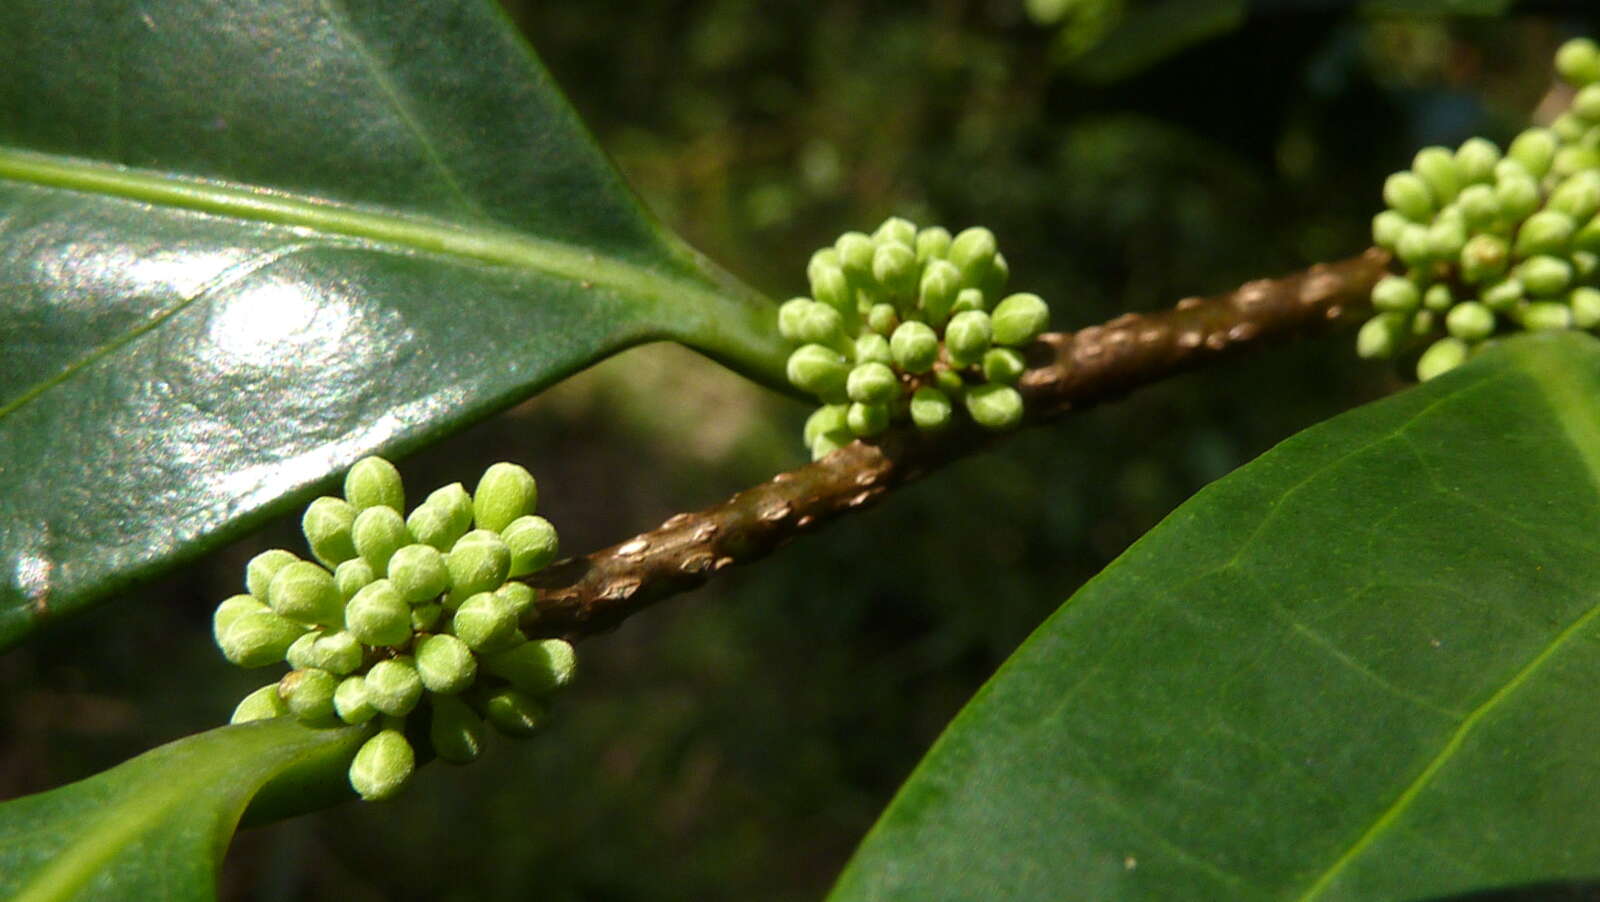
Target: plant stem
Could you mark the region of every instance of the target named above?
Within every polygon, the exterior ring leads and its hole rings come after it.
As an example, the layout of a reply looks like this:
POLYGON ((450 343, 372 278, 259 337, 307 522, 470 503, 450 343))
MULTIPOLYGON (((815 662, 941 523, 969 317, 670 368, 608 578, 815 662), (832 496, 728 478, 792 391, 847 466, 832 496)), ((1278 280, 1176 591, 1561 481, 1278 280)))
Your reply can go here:
MULTIPOLYGON (((529 631, 577 639, 613 628, 631 614, 666 597, 701 585, 713 574, 735 564, 755 560, 837 516, 869 506, 893 489, 953 460, 985 448, 1004 435, 983 432, 961 418, 961 425, 930 436, 907 427, 893 429, 870 442, 856 441, 819 461, 778 475, 705 510, 677 514, 653 530, 585 556, 559 562, 527 580, 541 590, 529 631)), ((1325 332, 1357 320, 1370 310, 1368 297, 1374 284, 1388 272, 1391 256, 1375 247, 1358 256, 1275 279, 1254 280, 1229 293, 1207 298, 1185 298, 1172 309, 1149 314, 1130 314, 1071 333, 1047 333, 1028 349, 1029 367, 1017 385, 1026 402, 1026 425, 1038 425, 1071 410, 1095 405, 1186 370, 1297 335, 1325 332)))

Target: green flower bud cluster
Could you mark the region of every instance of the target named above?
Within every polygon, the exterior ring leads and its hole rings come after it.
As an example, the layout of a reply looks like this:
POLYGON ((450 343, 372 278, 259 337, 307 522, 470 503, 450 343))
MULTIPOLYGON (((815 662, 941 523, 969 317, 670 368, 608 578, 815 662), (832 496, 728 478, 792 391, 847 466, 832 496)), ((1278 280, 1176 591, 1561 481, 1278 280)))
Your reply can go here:
POLYGON ((1578 89, 1569 108, 1548 127, 1524 130, 1505 151, 1483 138, 1472 138, 1454 150, 1432 146, 1417 153, 1411 169, 1390 175, 1382 192, 1387 208, 1373 219, 1374 242, 1393 253, 1405 272, 1383 278, 1371 292, 1376 313, 1357 334, 1357 353, 1365 358, 1390 357, 1420 342, 1429 343, 1415 364, 1418 378, 1424 381, 1452 369, 1495 336, 1516 330, 1600 329, 1600 87, 1600 47, 1586 38, 1566 43, 1555 56, 1558 72, 1578 89))
POLYGON ((398 470, 382 458, 370 457, 355 463, 344 482, 344 498, 320 497, 307 507, 301 525, 315 561, 281 549, 260 553, 246 565, 246 592, 223 600, 213 616, 214 637, 229 661, 249 669, 287 661, 290 673, 248 695, 233 712, 232 723, 289 715, 314 726, 376 722, 380 729, 364 743, 348 770, 351 784, 366 800, 390 798, 404 787, 416 763, 406 722, 416 712, 435 755, 451 763, 469 763, 481 753, 488 724, 511 737, 528 737, 545 719, 545 697, 571 680, 575 662, 572 646, 559 639, 529 639, 519 627, 534 610, 535 589, 518 580, 553 562, 559 546, 554 526, 535 514, 538 484, 525 468, 505 462, 490 466, 471 495, 458 483, 434 492, 404 517, 404 490, 398 470))
POLYGON ((804 436, 815 460, 858 438, 875 436, 895 423, 909 421, 925 432, 947 427, 959 403, 981 427, 998 430, 1015 427, 1023 415, 1023 401, 1014 386, 1026 366, 1020 351, 1048 327, 1049 307, 1036 294, 1020 293, 1003 296, 1010 270, 989 229, 973 227, 952 236, 944 227, 919 228, 901 217, 887 219, 872 235, 852 231, 813 255, 807 269, 812 296, 790 299, 777 311, 780 335, 797 346, 788 359, 787 374, 793 384, 823 402, 806 424, 804 436))

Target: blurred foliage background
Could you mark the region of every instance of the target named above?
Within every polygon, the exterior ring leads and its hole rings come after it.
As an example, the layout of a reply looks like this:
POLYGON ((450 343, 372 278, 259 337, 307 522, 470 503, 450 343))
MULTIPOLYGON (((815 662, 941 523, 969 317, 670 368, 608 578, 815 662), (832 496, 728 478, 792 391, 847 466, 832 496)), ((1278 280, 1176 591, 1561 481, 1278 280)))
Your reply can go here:
MULTIPOLYGON (((1503 141, 1523 125, 1549 84, 1549 57, 1562 38, 1600 27, 1591 4, 1521 4, 1498 18, 1504 0, 1392 0, 1355 5, 1284 0, 939 0, 930 3, 613 0, 505 4, 647 204, 701 249, 778 300, 803 290, 807 255, 845 229, 870 229, 888 215, 996 231, 1019 285, 1050 298, 1058 328, 1071 328, 1361 251, 1384 174, 1407 165, 1414 148, 1483 134, 1503 141)), ((406 798, 380 808, 356 804, 239 836, 223 877, 228 899, 800 900, 820 898, 862 834, 951 716, 1026 635, 1079 586, 1194 491, 1303 427, 1400 386, 1383 368, 1358 365, 1346 335, 1304 342, 1183 378, 1024 436, 892 496, 883 504, 581 646, 583 676, 540 741, 497 745, 472 768, 428 767, 406 798)), ((415 489, 474 478, 492 460, 518 459, 541 477, 542 505, 572 553, 606 545, 802 462, 802 404, 769 394, 676 347, 639 348, 400 463, 415 489)), ((284 521, 179 575, 0 658, 0 799, 41 790, 104 768, 154 745, 225 721, 234 701, 267 677, 230 668, 209 644, 209 614, 260 549, 298 545, 297 523, 284 521)))

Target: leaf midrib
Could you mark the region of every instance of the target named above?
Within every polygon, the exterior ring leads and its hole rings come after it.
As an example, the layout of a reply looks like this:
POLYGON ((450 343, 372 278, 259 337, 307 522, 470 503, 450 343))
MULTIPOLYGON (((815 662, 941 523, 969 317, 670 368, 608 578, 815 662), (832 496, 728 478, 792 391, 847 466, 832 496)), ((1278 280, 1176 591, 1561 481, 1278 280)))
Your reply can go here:
MULTIPOLYGON (((1534 676, 1537 671, 1575 637, 1600 618, 1600 604, 1594 605, 1571 622, 1506 682, 1464 718, 1440 750, 1361 835, 1298 897, 1301 902, 1309 902, 1321 896, 1344 869, 1365 851, 1406 812, 1436 775, 1450 762, 1478 725, 1534 676)), ((1593 412, 1593 400, 1582 396, 1572 384, 1569 366, 1554 367, 1548 356, 1524 352, 1521 356, 1534 386, 1581 459, 1594 492, 1600 495, 1600 420, 1593 412)))
POLYGON ((468 228, 420 216, 362 207, 263 188, 157 172, 0 146, 0 179, 136 201, 153 205, 313 230, 331 236, 369 240, 410 251, 458 258, 473 262, 536 271, 568 280, 603 285, 644 297, 660 297, 663 282, 671 283, 673 292, 718 297, 707 285, 674 272, 647 268, 571 245, 507 230, 468 228))

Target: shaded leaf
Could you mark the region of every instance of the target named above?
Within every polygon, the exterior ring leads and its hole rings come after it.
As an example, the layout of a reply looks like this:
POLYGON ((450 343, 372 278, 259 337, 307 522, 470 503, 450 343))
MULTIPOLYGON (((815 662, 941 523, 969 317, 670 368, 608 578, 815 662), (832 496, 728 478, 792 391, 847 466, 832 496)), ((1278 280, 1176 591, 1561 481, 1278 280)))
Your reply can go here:
POLYGON ((21 0, 8 6, 0 44, 0 373, 0 649, 21 640, 41 621, 91 605, 119 588, 234 537, 368 451, 406 449, 511 403, 605 355, 647 339, 679 339, 768 382, 781 382, 782 351, 767 303, 691 251, 644 214, 535 60, 489 0, 435 0, 397 5, 369 0, 183 0, 151 6, 75 0, 21 0))
POLYGON ((216 871, 242 813, 261 788, 272 783, 270 805, 294 808, 294 800, 338 789, 353 797, 346 786, 335 786, 367 730, 360 728, 310 729, 288 717, 211 730, 164 745, 103 773, 57 789, 0 804, 0 896, 19 902, 77 899, 207 900, 216 897, 216 871))
POLYGON ((842 877, 831 899, 1418 899, 1600 874, 1600 691, 1600 537, 1600 342, 1577 334, 1516 338, 1439 379, 1307 430, 1198 494, 1088 584, 1035 633, 959 715, 899 793, 842 877))

